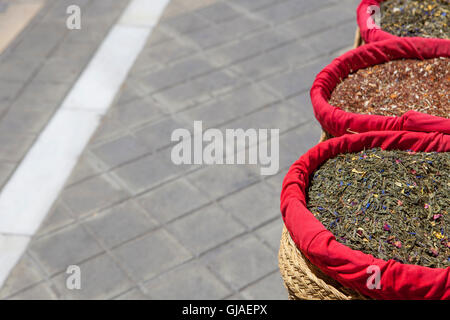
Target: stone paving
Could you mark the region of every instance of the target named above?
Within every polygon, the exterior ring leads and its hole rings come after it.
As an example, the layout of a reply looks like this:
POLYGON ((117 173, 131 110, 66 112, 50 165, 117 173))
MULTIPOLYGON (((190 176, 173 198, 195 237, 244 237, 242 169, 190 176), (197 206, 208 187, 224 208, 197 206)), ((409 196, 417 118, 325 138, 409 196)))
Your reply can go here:
POLYGON ((45 6, 21 34, 0 57, 0 146, 0 186, 2 187, 35 140, 39 133, 45 126, 91 58, 103 38, 126 5, 127 1, 104 0, 100 1, 86 0, 46 0, 45 6), (66 9, 71 4, 79 5, 83 13, 83 30, 70 31, 65 27, 66 9), (100 11, 108 13, 99 15, 100 11))
MULTIPOLYGON (((319 140, 320 128, 314 118, 309 98, 309 88, 315 76, 331 59, 352 46, 356 25, 355 20, 356 0, 172 0, 130 73, 126 82, 43 224, 0 292, 0 298, 9 299, 287 299, 277 265, 277 254, 282 226, 279 205, 281 182, 290 164, 319 140), (179 128, 192 129, 194 120, 202 120, 204 128, 249 128, 280 129, 280 171, 275 176, 260 176, 258 165, 174 165, 170 160, 172 130, 179 128), (81 267, 81 290, 66 289, 66 269, 70 264, 81 267)), ((5 182, 69 90, 107 32, 128 2, 115 0, 48 0, 46 6, 0 59, 0 145, 0 182, 5 182), (64 23, 66 6, 77 3, 83 7, 83 30, 71 31, 57 24, 64 23)))

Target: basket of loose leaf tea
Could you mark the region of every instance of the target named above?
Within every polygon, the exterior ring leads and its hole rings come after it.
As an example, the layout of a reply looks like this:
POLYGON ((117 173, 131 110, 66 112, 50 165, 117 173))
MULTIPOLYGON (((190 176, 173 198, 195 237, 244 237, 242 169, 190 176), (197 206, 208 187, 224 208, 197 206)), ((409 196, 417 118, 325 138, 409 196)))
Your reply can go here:
POLYGON ((362 0, 357 9, 357 20, 363 40, 367 43, 401 37, 418 37, 431 38, 450 39, 449 14, 450 16, 450 0, 362 0))
POLYGON ((281 195, 281 212, 285 226, 282 236, 279 254, 279 268, 291 299, 450 299, 450 134, 401 131, 373 131, 354 135, 349 134, 327 140, 313 147, 291 166, 284 180, 281 195))
POLYGON ((404 38, 374 42, 349 51, 334 60, 317 75, 310 92, 315 115, 325 131, 332 136, 338 136, 348 133, 358 133, 376 130, 400 130, 429 132, 436 131, 450 134, 450 55, 450 40, 417 38, 404 38))

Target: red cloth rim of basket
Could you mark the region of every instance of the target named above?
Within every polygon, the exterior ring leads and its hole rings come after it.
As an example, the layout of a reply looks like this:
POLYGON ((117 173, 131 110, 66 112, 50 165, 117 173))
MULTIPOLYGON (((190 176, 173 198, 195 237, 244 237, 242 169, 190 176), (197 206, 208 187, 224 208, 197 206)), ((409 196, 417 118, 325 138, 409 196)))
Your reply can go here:
POLYGON ((400 37, 387 32, 380 28, 369 27, 368 24, 372 26, 374 25, 374 19, 372 18, 373 10, 369 9, 370 6, 375 6, 380 7, 380 3, 386 0, 362 0, 358 6, 356 11, 357 21, 361 36, 365 43, 370 43, 378 41, 386 40, 391 39, 403 39, 406 37, 400 37))
POLYGON ((385 150, 396 149, 429 152, 433 151, 446 152, 450 151, 450 136, 439 133, 430 133, 399 131, 381 131, 379 132, 370 132, 354 135, 349 134, 322 142, 311 149, 296 161, 290 168, 284 179, 281 194, 281 211, 284 222, 295 244, 309 260, 326 274, 337 280, 343 285, 353 289, 369 297, 377 299, 450 299, 450 268, 431 268, 415 265, 403 264, 393 260, 386 261, 350 248, 336 241, 332 233, 326 229, 306 207, 306 194, 310 177, 315 170, 325 161, 336 156, 340 153, 357 152, 366 149, 380 147, 385 150), (368 267, 374 265, 379 266, 381 273, 381 289, 369 289, 366 284, 369 277, 368 267))
POLYGON ((372 17, 372 10, 367 9, 371 6, 375 6, 380 7, 380 3, 386 0, 362 0, 358 6, 356 11, 357 21, 361 36, 365 43, 369 43, 384 40, 393 39, 397 39, 402 38, 394 35, 393 35, 379 28, 368 28, 368 21, 372 24, 374 23, 374 19, 372 17))
POLYGON ((363 68, 402 58, 425 59, 440 57, 450 57, 450 40, 444 39, 404 38, 399 38, 388 40, 380 41, 365 45, 349 51, 335 59, 317 75, 310 91, 311 99, 315 115, 324 130, 334 136, 339 136, 351 132, 359 133, 369 131, 392 130, 398 130, 431 132, 435 131, 450 134, 450 119, 430 115, 410 110, 400 117, 358 114, 344 111, 329 104, 328 100, 337 84, 351 73, 363 68))

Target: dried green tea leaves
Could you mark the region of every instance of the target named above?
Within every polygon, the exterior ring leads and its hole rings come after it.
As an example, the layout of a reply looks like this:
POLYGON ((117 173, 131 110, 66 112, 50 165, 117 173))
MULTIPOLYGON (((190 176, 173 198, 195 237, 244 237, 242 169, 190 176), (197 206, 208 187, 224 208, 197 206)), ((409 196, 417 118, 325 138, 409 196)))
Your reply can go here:
POLYGON ((449 19, 450 11, 450 0, 388 0, 381 3, 381 28, 386 31, 394 35, 404 37, 421 37, 450 39, 449 19))
POLYGON ((418 153, 403 151, 384 151, 377 148, 359 153, 342 154, 324 163, 313 175, 308 192, 308 209, 321 221, 323 225, 335 235, 336 240, 352 248, 385 260, 394 259, 403 263, 442 268, 450 266, 449 212, 450 206, 450 152, 442 153, 418 153))
POLYGON ((390 116, 400 116, 409 110, 413 110, 449 119, 450 111, 450 59, 442 57, 420 61, 413 59, 396 60, 364 69, 361 69, 350 75, 337 85, 329 100, 330 104, 349 112, 364 114, 372 114, 390 116))

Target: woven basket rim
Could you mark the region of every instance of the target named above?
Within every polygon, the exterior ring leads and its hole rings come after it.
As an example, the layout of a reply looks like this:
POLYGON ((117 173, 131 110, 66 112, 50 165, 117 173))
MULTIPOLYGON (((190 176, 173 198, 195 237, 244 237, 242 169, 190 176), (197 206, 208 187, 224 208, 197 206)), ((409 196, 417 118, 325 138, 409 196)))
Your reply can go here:
MULTIPOLYGON (((337 281, 327 276, 310 262, 296 245, 292 239, 290 234, 284 223, 281 237, 278 257, 280 273, 283 279, 284 286, 286 287, 290 300, 300 300, 304 299, 311 300, 324 299, 343 300, 358 299, 363 300, 368 298, 350 289, 344 291, 344 287, 340 285, 336 286, 337 281), (317 285, 316 290, 311 289, 312 292, 308 293, 308 288, 312 283, 317 285), (295 268, 299 268, 296 272, 292 272, 295 268), (289 261, 288 256, 292 258, 292 261, 289 261), (304 274, 303 278, 298 274, 304 274), (304 289, 301 288, 304 282, 304 289)), ((318 143, 320 143, 333 137, 323 129, 318 143)), ((357 28, 355 36, 355 46, 359 45, 361 39, 357 28)))
MULTIPOLYGON (((361 0, 357 7, 356 12, 356 23, 359 29, 360 27, 361 29, 360 18, 366 18, 365 20, 367 23, 367 19, 372 16, 368 14, 363 8, 364 5, 370 3, 367 3, 367 0, 361 0)), ((405 37, 403 37, 397 36, 388 32, 381 28, 379 29, 373 29, 372 32, 375 32, 380 35, 383 36, 383 39, 370 41, 367 43, 371 43, 390 39, 400 39, 405 37)), ((385 0, 372 0, 377 2, 377 4, 369 4, 371 5, 375 5, 379 7, 380 7, 382 2, 387 1, 385 0)), ((361 38, 365 41, 367 40, 365 39, 361 38)))
POLYGON ((325 274, 318 268, 308 260, 295 244, 285 226, 283 226, 282 236, 281 236, 279 252, 279 267, 285 286, 288 291, 290 300, 344 300, 363 300, 370 299, 359 293, 343 286, 338 282, 325 274))
MULTIPOLYGON (((361 37, 360 29, 358 27, 355 34, 354 45, 352 49, 344 53, 331 61, 338 61, 338 66, 344 65, 350 61, 352 57, 350 54, 354 52, 357 53, 363 52, 365 50, 369 47, 375 47, 381 51, 385 50, 384 44, 399 42, 400 43, 406 41, 402 38, 396 39, 390 39, 373 42, 364 45, 364 41, 361 37)), ((450 39, 421 38, 415 38, 411 37, 406 39, 413 44, 423 42, 435 43, 437 39, 439 44, 434 43, 434 47, 439 47, 446 42, 447 48, 450 47, 450 39)), ((350 72, 344 75, 346 76, 357 71, 368 67, 382 64, 383 62, 378 62, 378 63, 365 66, 355 69, 352 68, 350 72)), ((450 57, 450 49, 444 54, 439 54, 435 53, 428 58, 450 57)), ((327 74, 327 72, 330 68, 331 63, 330 63, 324 67, 318 75, 322 73, 327 74)), ((420 59, 420 55, 421 55, 423 51, 416 47, 417 53, 416 59, 420 59)), ((313 87, 317 86, 317 78, 313 82, 313 86, 311 90, 312 92, 313 87)), ((392 61, 404 59, 403 57, 398 57, 397 59, 389 60, 387 61, 392 61)), ((333 108, 340 109, 333 105, 329 104, 328 105, 333 108)), ((360 113, 345 112, 351 114, 358 114, 360 113)), ((321 97, 325 99, 322 93, 321 97)), ((322 88, 322 85, 318 86, 322 88)), ((335 87, 331 89, 335 90, 335 87)), ((383 117, 389 117, 388 115, 383 117)))
MULTIPOLYGON (((448 144, 450 136, 442 134, 436 133, 432 133, 397 131, 375 131, 371 132, 368 132, 356 135, 350 135, 346 137, 345 136, 331 139, 323 143, 337 143, 338 140, 343 139, 364 139, 366 136, 370 141, 373 137, 386 136, 392 137, 391 142, 395 142, 398 136, 402 135, 408 137, 404 139, 411 143, 411 139, 414 135, 421 136, 429 136, 429 139, 436 139, 436 136, 445 137, 446 144, 442 145, 436 145, 437 150, 441 151, 442 148, 446 148, 450 145, 448 144)), ((387 263, 389 262, 382 259, 376 258, 361 251, 358 251, 365 256, 380 262, 387 263)), ((429 268, 423 266, 413 265, 416 271, 426 272, 429 268)), ((342 257, 346 257, 351 260, 350 256, 351 256, 350 252, 346 252, 342 257)), ((446 268, 433 268, 441 270, 445 273, 446 268)), ((344 244, 341 243, 342 247, 346 247, 351 250, 353 250, 344 244)), ((422 144, 426 145, 430 146, 425 142, 422 144)), ((321 135, 324 136, 325 132, 321 135)), ((411 267, 408 264, 407 267, 411 267)), ((293 231, 288 231, 289 233, 293 231)), ((376 142, 379 143, 379 141, 376 142)), ((299 232, 299 230, 296 231, 299 232)))
MULTIPOLYGON (((378 41, 356 47, 346 52, 334 59, 317 74, 310 90, 311 101, 317 119, 323 128, 334 135, 339 136, 348 133, 357 133, 371 131, 379 131, 381 127, 391 130, 404 130, 403 125, 406 120, 400 121, 401 117, 382 115, 370 115, 373 122, 367 123, 366 114, 347 111, 334 105, 329 103, 329 97, 338 84, 337 77, 344 78, 350 74, 362 69, 372 66, 379 65, 385 62, 390 61, 400 60, 404 58, 419 59, 429 59, 441 57, 450 57, 450 40, 445 39, 423 38, 401 38, 378 41), (352 119, 352 127, 356 127, 360 129, 345 128, 343 123, 338 122, 339 119, 352 119), (390 51, 394 47, 398 47, 395 57, 391 55, 390 51), (384 53, 383 57, 380 53, 384 53)), ((364 42, 360 38, 360 33, 358 28, 355 37, 355 46, 364 42)), ((434 131, 447 132, 440 129, 435 129, 433 124, 431 129, 424 130, 424 132, 434 131)), ((442 117, 435 116, 443 121, 448 120, 442 117)), ((413 111, 411 110, 403 115, 405 118, 407 113, 413 111)))

